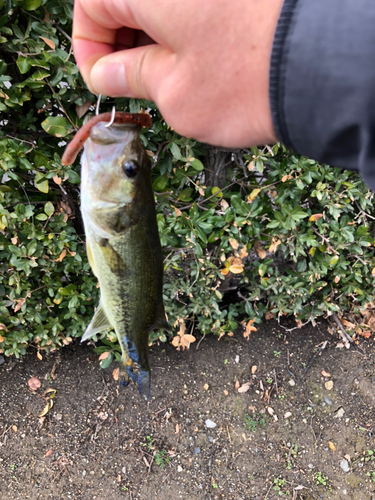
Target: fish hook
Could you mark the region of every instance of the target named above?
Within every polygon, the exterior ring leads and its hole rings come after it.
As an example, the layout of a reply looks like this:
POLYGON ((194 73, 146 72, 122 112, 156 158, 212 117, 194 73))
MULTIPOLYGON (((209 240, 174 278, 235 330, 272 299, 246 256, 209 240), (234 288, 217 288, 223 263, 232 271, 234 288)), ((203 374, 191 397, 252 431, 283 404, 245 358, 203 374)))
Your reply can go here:
POLYGON ((112 108, 111 118, 109 122, 104 126, 107 128, 109 128, 114 122, 116 110, 114 105, 112 108))
POLYGON ((101 99, 102 96, 100 95, 102 94, 98 95, 98 99, 97 101, 95 115, 98 115, 99 114, 101 99))

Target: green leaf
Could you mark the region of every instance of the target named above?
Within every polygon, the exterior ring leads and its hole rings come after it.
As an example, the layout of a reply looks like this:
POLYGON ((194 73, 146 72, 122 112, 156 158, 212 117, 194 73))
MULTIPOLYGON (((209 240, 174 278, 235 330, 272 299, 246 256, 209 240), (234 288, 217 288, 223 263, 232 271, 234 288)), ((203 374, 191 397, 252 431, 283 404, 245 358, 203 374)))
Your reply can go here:
POLYGON ((51 217, 54 212, 54 207, 52 203, 53 202, 47 202, 44 207, 44 210, 47 215, 47 216, 51 217))
POLYGON ((51 116, 42 122, 42 127, 47 133, 56 137, 64 137, 71 133, 72 129, 71 125, 67 119, 63 117, 55 117, 51 116))
POLYGON ((172 153, 173 156, 178 160, 182 159, 181 158, 181 153, 179 148, 176 143, 171 143, 171 145, 170 149, 172 153))
POLYGON ((35 187, 40 191, 44 193, 48 193, 49 191, 49 186, 48 181, 45 177, 41 172, 36 172, 35 177, 35 187))
POLYGON ((168 181, 168 177, 165 175, 161 176, 159 176, 153 183, 153 190, 157 192, 161 192, 166 188, 168 181))
POLYGON ((202 171, 204 168, 204 167, 203 163, 199 160, 195 158, 195 159, 190 162, 192 167, 196 170, 198 171, 202 171))
POLYGON ((23 3, 23 8, 28 11, 32 11, 37 9, 38 8, 39 8, 42 3, 42 0, 25 0, 24 5, 23 3))
POLYGON ((73 184, 80 184, 81 180, 79 174, 73 170, 71 170, 68 172, 68 176, 69 182, 71 182, 73 184))
POLYGON ((102 369, 108 368, 111 364, 113 360, 113 354, 114 353, 110 352, 107 358, 106 358, 100 362, 100 365, 102 369))
POLYGON ((37 220, 44 221, 48 219, 47 215, 46 215, 42 213, 38 214, 35 217, 37 220))
POLYGON ((31 66, 31 58, 29 58, 22 56, 18 56, 16 63, 18 67, 21 74, 25 74, 26 73, 30 70, 31 66))

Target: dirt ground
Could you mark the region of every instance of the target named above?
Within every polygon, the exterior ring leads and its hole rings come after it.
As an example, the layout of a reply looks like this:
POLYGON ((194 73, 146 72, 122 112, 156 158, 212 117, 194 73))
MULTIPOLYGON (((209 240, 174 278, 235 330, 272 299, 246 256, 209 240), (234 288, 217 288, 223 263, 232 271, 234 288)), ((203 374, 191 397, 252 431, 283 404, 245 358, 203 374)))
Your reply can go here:
POLYGON ((91 347, 77 342, 40 360, 33 353, 20 360, 7 359, 0 366, 0 500, 25 499, 146 500, 159 499, 244 499, 269 500, 279 498, 301 500, 322 499, 375 500, 375 398, 374 341, 361 339, 360 347, 338 347, 339 338, 328 333, 326 323, 288 332, 272 321, 260 326, 247 342, 241 335, 221 338, 207 336, 184 352, 179 352, 171 345, 162 344, 151 349, 152 393, 149 403, 142 402, 134 385, 122 389, 112 377, 114 366, 102 371, 91 347), (43 383, 35 393, 30 390, 27 381, 35 376, 43 383), (317 350, 326 339, 329 343, 313 361, 305 376, 301 378, 317 350), (37 417, 51 400, 54 404, 44 418, 37 417))

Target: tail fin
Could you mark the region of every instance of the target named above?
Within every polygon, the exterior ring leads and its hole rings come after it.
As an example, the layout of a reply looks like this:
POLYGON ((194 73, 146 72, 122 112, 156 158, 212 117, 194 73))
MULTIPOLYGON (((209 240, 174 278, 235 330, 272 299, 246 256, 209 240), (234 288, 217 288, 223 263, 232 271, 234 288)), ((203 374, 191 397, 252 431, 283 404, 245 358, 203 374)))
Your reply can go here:
POLYGON ((147 362, 147 366, 141 367, 139 363, 139 356, 135 345, 126 337, 122 337, 123 342, 127 349, 127 359, 122 359, 121 376, 121 385, 128 386, 130 378, 136 385, 140 394, 145 401, 150 397, 150 370, 147 362))

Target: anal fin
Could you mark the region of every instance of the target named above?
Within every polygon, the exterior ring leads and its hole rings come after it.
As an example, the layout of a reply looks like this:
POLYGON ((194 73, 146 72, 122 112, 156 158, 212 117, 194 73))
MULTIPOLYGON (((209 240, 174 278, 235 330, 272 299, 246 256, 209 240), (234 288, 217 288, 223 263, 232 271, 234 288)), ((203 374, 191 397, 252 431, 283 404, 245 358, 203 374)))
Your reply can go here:
POLYGON ((101 331, 106 330, 112 328, 112 326, 109 321, 106 315, 103 307, 101 301, 96 311, 82 338, 81 341, 82 342, 92 337, 101 331))

